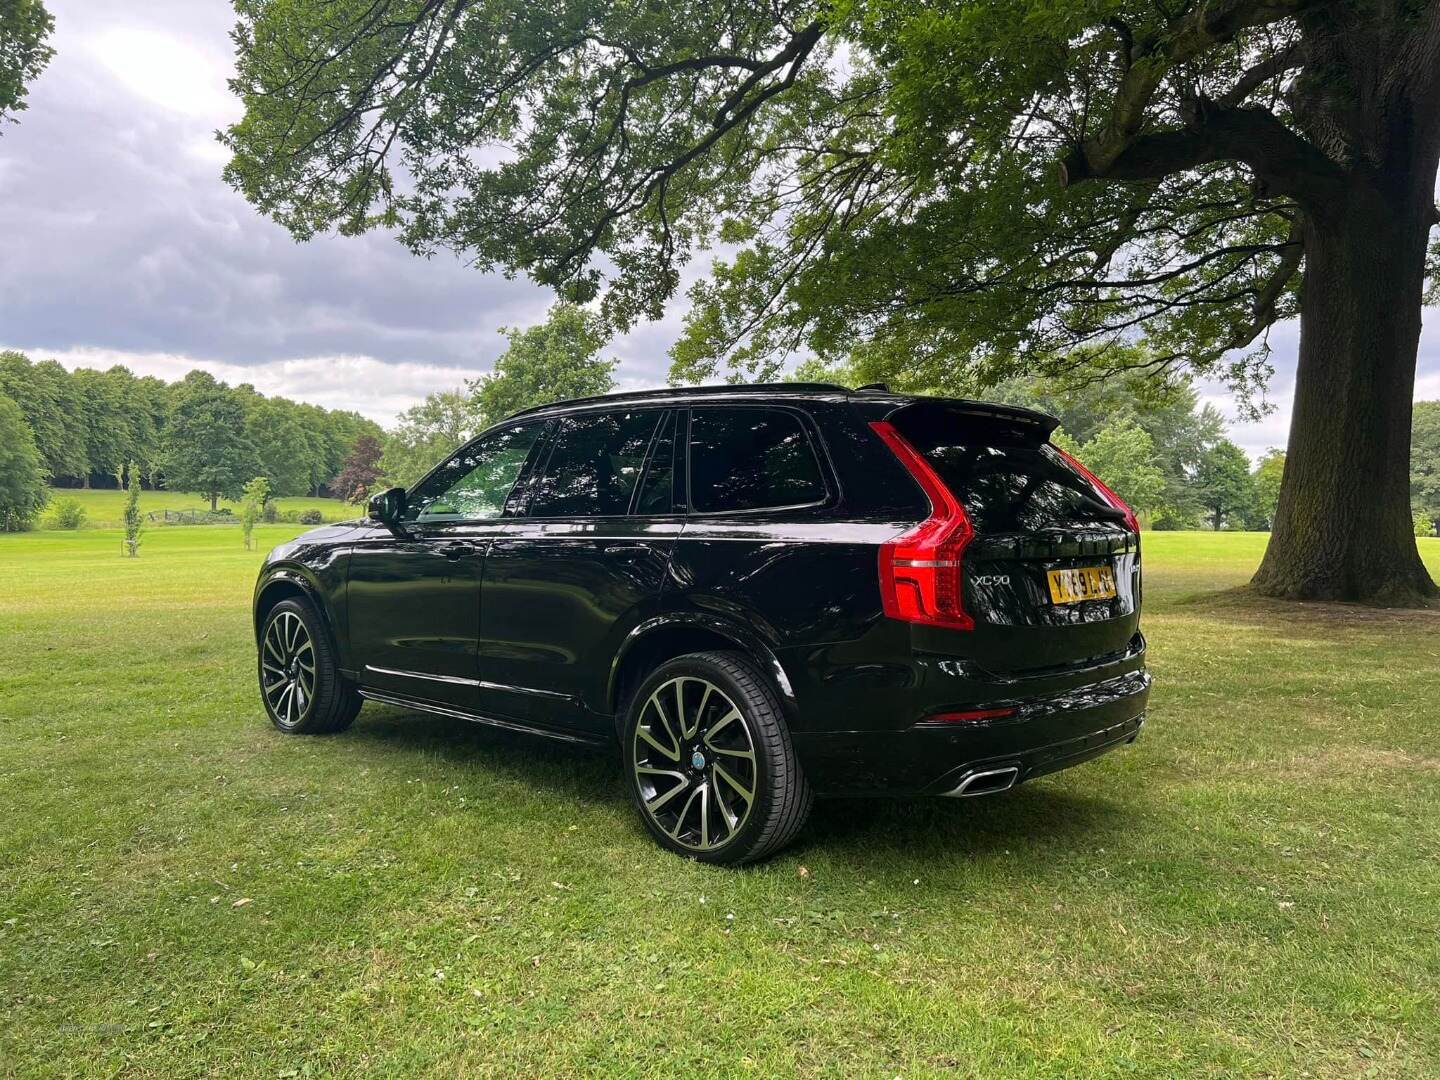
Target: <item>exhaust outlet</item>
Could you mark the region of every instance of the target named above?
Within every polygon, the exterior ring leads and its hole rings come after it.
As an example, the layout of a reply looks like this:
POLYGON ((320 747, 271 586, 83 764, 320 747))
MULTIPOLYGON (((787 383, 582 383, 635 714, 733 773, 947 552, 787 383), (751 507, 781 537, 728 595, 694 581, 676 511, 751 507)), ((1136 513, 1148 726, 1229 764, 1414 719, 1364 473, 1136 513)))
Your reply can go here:
POLYGON ((1018 766, 1007 766, 999 768, 979 771, 969 775, 954 789, 945 794, 949 797, 971 797, 1002 792, 1014 786, 1020 771, 1018 766))

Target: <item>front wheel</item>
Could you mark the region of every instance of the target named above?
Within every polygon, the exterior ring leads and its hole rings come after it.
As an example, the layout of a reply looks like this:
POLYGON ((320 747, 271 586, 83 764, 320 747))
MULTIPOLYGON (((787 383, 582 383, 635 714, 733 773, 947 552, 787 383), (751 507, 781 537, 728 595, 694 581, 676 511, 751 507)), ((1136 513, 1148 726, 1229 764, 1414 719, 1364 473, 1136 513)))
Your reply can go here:
POLYGON ((623 737, 624 757, 632 794, 647 829, 663 847, 705 862, 732 866, 765 858, 789 843, 804 825, 814 798, 793 750, 778 702, 755 666, 742 653, 710 652, 684 655, 661 665, 642 683, 630 702, 623 737))
POLYGON ((363 702, 339 673, 335 650, 321 617, 312 604, 298 598, 280 601, 266 616, 259 643, 258 672, 262 699, 271 721, 282 733, 313 734, 337 732, 351 726, 363 702))

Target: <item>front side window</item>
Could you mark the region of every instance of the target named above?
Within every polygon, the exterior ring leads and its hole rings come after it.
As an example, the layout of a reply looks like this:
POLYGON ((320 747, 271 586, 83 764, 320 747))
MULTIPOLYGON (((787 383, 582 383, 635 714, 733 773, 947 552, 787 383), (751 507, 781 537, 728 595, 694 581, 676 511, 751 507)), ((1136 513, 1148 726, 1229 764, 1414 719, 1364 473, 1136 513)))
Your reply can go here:
POLYGON ((498 432, 464 448, 408 495, 405 520, 418 523, 473 520, 499 517, 511 492, 542 429, 542 423, 532 423, 498 432))
POLYGON ((701 408, 693 411, 690 429, 690 503, 696 512, 722 512, 804 505, 823 501, 827 493, 815 451, 797 415, 781 410, 746 408, 701 408))
POLYGON ((583 517, 627 514, 651 438, 661 414, 653 409, 648 411, 603 413, 570 417, 561 421, 543 472, 530 491, 529 517, 583 517))

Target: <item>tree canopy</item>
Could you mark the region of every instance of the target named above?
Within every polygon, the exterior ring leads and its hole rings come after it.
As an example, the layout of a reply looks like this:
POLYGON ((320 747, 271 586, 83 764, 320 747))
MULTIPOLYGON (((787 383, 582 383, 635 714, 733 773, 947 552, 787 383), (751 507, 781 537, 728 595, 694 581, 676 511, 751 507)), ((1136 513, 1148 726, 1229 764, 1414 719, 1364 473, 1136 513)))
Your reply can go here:
POLYGON ((259 456, 255 446, 244 432, 244 410, 234 396, 208 374, 194 370, 182 380, 166 428, 161 460, 168 485, 177 490, 198 491, 209 497, 213 511, 220 497, 238 499, 245 483, 258 471, 259 456))
POLYGON ((48 496, 45 471, 31 432, 18 405, 9 397, 0 392, 0 531, 16 531, 28 528, 36 516, 45 506, 48 496))
POLYGON ((46 68, 54 52, 47 42, 54 28, 54 20, 41 0, 5 0, 0 5, 0 135, 5 121, 16 122, 15 113, 25 110, 29 84, 46 68))
POLYGON ((1195 479, 1199 501, 1209 516, 1214 529, 1242 527, 1253 513, 1255 504, 1255 488, 1248 459, 1242 450, 1227 438, 1218 442, 1202 455, 1195 479))
POLYGON ((383 451, 381 440, 374 435, 366 433, 358 438, 339 473, 332 482, 332 486, 341 497, 353 503, 363 502, 373 491, 382 475, 380 465, 383 451))
POLYGON ((1256 584, 1279 596, 1411 600, 1436 592, 1414 548, 1398 431, 1407 431, 1440 136, 1440 0, 1378 6, 1363 0, 1199 0, 1162 6, 1133 0, 866 0, 831 6, 809 0, 633 6, 578 0, 539 5, 490 0, 238 0, 236 88, 247 111, 226 133, 229 182, 297 236, 391 228, 418 254, 453 249, 479 268, 524 273, 581 301, 597 296, 610 328, 658 316, 695 252, 720 244, 724 255, 696 285, 674 362, 687 379, 731 370, 761 378, 798 353, 834 360, 861 349, 877 364, 921 375, 965 369, 987 384, 1021 372, 1055 373, 1080 361, 1097 370, 1199 371, 1249 393, 1269 375, 1266 329, 1281 317, 1303 316, 1294 432, 1271 545, 1256 584))
POLYGON ((561 302, 552 307, 543 321, 529 328, 504 330, 509 345, 497 360, 492 372, 468 383, 480 427, 488 426, 519 410, 551 401, 604 394, 612 389, 616 361, 602 359, 599 355, 606 339, 596 317, 577 304, 561 302))
POLYGON ((1413 512, 1427 514, 1432 522, 1432 532, 1440 530, 1440 400, 1416 403, 1412 435, 1410 487, 1413 512))

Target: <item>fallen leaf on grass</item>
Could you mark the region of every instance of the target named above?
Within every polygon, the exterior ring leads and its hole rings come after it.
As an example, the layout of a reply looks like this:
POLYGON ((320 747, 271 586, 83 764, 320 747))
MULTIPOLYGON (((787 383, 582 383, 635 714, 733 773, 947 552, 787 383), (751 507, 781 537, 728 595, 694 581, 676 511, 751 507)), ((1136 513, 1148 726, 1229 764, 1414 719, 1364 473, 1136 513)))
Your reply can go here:
POLYGON ((251 904, 253 902, 252 898, 244 897, 238 899, 231 904, 232 908, 237 908, 251 904))

